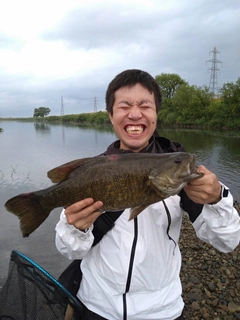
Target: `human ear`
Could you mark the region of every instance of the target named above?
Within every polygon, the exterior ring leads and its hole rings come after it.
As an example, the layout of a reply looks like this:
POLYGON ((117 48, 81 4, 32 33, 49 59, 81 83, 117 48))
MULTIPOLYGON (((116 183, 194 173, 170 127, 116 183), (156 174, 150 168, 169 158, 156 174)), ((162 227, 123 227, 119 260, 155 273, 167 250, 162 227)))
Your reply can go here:
POLYGON ((109 111, 108 114, 110 120, 113 126, 113 117, 111 113, 109 111))

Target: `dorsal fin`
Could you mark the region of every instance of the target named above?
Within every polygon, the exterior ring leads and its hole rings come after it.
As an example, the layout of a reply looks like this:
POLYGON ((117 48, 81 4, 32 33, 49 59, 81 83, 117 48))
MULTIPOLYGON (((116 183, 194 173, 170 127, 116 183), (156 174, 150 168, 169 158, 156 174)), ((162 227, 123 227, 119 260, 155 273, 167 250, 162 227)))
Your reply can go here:
POLYGON ((48 176, 53 183, 58 183, 65 179, 70 173, 78 167, 82 165, 91 160, 93 159, 91 158, 82 158, 84 159, 79 159, 66 163, 51 170, 47 173, 48 176))

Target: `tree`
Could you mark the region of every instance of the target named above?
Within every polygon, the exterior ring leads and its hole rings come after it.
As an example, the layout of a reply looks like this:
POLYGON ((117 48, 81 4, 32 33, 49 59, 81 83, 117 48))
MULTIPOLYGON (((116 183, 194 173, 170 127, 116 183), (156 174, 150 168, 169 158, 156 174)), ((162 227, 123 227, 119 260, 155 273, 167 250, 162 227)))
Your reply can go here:
POLYGON ((237 83, 229 82, 223 85, 223 87, 221 90, 223 102, 229 109, 229 112, 232 112, 232 115, 237 116, 239 116, 240 114, 240 78, 237 78, 239 79, 235 82, 237 83))
POLYGON ((172 104, 174 108, 179 113, 178 121, 185 124, 197 124, 201 125, 206 123, 207 113, 212 97, 212 94, 206 86, 201 87, 195 86, 183 85, 178 88, 175 95, 172 100, 172 104))
POLYGON ((161 92, 163 97, 163 99, 168 99, 172 98, 175 94, 177 90, 180 86, 184 84, 185 84, 186 86, 187 82, 181 78, 178 74, 169 74, 163 73, 161 74, 156 76, 155 78, 160 87, 161 92))
POLYGON ((43 117, 49 114, 51 110, 49 108, 43 107, 38 107, 40 108, 35 108, 34 111, 34 115, 32 116, 37 118, 39 117, 43 117))

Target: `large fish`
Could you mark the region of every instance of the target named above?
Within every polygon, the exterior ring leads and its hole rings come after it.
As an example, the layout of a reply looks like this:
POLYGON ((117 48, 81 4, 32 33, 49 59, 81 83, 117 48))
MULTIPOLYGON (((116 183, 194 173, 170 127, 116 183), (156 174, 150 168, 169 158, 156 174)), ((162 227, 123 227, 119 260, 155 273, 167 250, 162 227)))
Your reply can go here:
POLYGON ((21 230, 24 237, 27 236, 40 226, 54 208, 59 207, 66 207, 80 200, 90 197, 96 201, 99 200, 103 202, 102 211, 115 211, 127 208, 131 208, 130 220, 134 218, 149 205, 162 200, 172 195, 178 194, 185 184, 203 175, 197 171, 195 163, 195 156, 191 154, 178 152, 180 153, 154 154, 133 153, 120 155, 100 156, 76 160, 62 165, 48 172, 48 176, 55 185, 48 188, 34 192, 21 194, 8 200, 5 205, 6 209, 19 217, 21 230))

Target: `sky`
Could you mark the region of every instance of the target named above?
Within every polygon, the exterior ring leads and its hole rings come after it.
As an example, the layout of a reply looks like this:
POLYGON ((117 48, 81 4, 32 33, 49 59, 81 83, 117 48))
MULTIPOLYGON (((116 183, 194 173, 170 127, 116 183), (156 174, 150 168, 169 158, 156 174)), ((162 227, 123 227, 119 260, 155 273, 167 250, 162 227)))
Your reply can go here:
POLYGON ((175 73, 191 85, 209 85, 212 63, 213 56, 211 52, 215 47, 219 51, 217 55, 219 72, 217 77, 219 87, 228 82, 235 82, 240 76, 240 0, 234 0, 113 0, 43 0, 39 1, 25 0, 7 0, 0 3, 0 118, 13 117, 33 117, 34 109, 44 106, 51 110, 50 115, 60 115, 62 107, 65 114, 76 114, 88 112, 105 110, 105 92, 110 81, 119 73, 127 69, 140 69, 148 72, 154 77, 163 73, 175 73))

